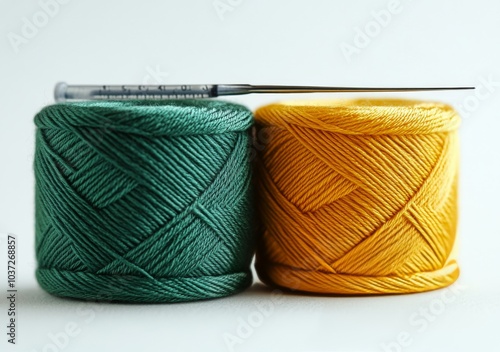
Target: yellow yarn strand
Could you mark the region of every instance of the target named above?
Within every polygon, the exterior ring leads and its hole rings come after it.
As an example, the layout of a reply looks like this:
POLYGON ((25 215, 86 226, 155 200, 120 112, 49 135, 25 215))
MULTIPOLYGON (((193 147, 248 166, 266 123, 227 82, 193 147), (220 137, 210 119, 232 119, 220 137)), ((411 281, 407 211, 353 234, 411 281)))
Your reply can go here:
POLYGON ((459 117, 451 107, 443 104, 404 100, 341 100, 343 101, 292 102, 268 105, 256 111, 257 136, 265 136, 266 144, 259 153, 257 163, 260 212, 263 228, 257 252, 256 266, 259 276, 266 284, 302 291, 332 294, 382 294, 420 292, 448 286, 457 279, 459 272, 454 253, 457 219, 458 151, 458 135, 459 117))

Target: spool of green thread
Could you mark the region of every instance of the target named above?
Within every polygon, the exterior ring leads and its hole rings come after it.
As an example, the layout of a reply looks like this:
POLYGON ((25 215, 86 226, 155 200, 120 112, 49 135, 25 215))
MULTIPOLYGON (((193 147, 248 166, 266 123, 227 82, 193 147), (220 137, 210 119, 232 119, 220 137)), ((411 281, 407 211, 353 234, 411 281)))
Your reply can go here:
POLYGON ((55 295, 82 299, 139 302, 177 302, 223 297, 245 289, 252 283, 250 264, 254 247, 251 178, 251 171, 248 153, 252 113, 243 106, 214 100, 184 100, 178 101, 88 102, 59 104, 46 107, 35 117, 36 131, 35 173, 36 181, 36 250, 38 265, 36 276, 41 287, 55 295))

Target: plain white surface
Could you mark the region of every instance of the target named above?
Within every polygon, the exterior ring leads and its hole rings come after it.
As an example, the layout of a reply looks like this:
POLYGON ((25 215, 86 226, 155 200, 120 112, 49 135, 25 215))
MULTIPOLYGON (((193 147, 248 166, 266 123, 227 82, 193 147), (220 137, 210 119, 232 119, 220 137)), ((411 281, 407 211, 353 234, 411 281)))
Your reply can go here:
MULTIPOLYGON (((382 21, 379 14, 391 8, 391 1, 243 1, 238 0, 158 1, 71 1, 44 11, 43 1, 0 0, 0 145, 0 232, 18 235, 19 316, 18 345, 13 349, 6 344, 7 300, 0 300, 0 350, 27 351, 161 351, 231 351, 229 339, 236 351, 382 351, 388 343, 391 351, 468 351, 499 346, 498 321, 500 314, 500 223, 499 188, 500 112, 500 4, 495 1, 400 1, 399 11, 382 21), (384 297, 321 297, 279 294, 257 284, 243 294, 212 301, 170 305, 131 305, 85 303, 52 297, 40 289, 34 279, 33 180, 33 116, 44 105, 52 103, 52 86, 61 79, 74 84, 167 83, 240 83, 369 86, 477 85, 477 92, 440 92, 397 95, 409 98, 437 100, 453 104, 465 117, 461 130, 462 164, 461 176, 460 263, 462 273, 458 284, 451 289, 421 294, 384 297), (41 25, 19 44, 12 45, 13 38, 23 35, 24 18, 41 25), (356 47, 355 37, 359 31, 372 36, 356 47), (358 50, 347 58, 341 48, 350 45, 358 50), (378 15, 384 26, 373 25, 378 15), (46 21, 40 11, 51 12, 46 21), (66 338, 68 325, 74 336, 66 338)), ((254 108, 272 101, 299 96, 241 96, 230 99, 254 108)), ((5 293, 5 235, 0 236, 0 281, 5 293)))

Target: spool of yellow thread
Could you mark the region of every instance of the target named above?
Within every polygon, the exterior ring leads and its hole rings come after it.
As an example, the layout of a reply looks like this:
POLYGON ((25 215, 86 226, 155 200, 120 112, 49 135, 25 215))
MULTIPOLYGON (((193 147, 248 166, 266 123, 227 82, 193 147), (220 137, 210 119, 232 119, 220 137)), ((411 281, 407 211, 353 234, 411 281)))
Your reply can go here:
POLYGON ((289 102, 269 105, 258 109, 255 116, 257 124, 257 142, 264 147, 258 152, 257 165, 260 215, 263 227, 257 251, 256 267, 259 276, 265 284, 301 291, 329 294, 384 294, 421 292, 445 287, 454 282, 459 274, 454 248, 457 222, 458 136, 459 116, 452 108, 444 104, 404 100, 341 100, 312 102, 289 102))

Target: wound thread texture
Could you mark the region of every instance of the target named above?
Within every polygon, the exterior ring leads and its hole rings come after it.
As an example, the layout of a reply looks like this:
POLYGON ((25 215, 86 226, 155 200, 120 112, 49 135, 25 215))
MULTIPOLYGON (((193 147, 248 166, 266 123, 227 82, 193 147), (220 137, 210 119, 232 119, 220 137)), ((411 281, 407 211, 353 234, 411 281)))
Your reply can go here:
POLYGON ((257 142, 264 146, 258 154, 257 173, 260 215, 263 227, 257 250, 256 267, 258 275, 266 284, 301 291, 329 294, 382 294, 420 292, 448 286, 456 280, 459 274, 454 251, 457 220, 458 138, 459 117, 451 107, 442 104, 402 100, 348 100, 344 101, 298 102, 274 104, 258 109, 255 117, 257 125, 257 142))
POLYGON ((87 102, 47 106, 35 117, 36 133, 35 173, 36 179, 36 252, 38 263, 36 274, 39 285, 52 294, 83 299, 140 302, 175 302, 213 298, 233 294, 249 286, 252 281, 250 264, 254 248, 251 189, 251 170, 248 158, 249 130, 252 123, 252 113, 239 105, 219 101, 185 100, 178 101, 87 102))

